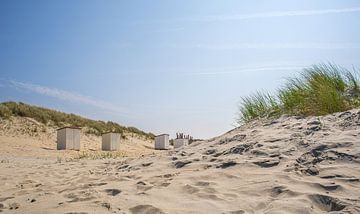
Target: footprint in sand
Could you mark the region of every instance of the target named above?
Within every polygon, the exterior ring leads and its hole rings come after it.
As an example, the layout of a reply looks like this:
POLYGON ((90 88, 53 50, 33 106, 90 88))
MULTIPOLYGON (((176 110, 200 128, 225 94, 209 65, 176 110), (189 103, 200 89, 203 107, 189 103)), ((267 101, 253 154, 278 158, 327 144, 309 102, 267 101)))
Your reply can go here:
POLYGON ((151 205, 139 205, 134 207, 133 207, 129 209, 132 214, 166 214, 163 211, 158 208, 155 207, 151 205))
POLYGON ((230 211, 229 214, 243 214, 246 212, 242 210, 237 210, 235 211, 230 211))
POLYGON ((184 167, 184 166, 189 164, 193 162, 189 160, 185 160, 183 161, 178 161, 174 163, 175 168, 180 168, 184 167))
POLYGON ((339 199, 324 195, 316 194, 312 195, 310 195, 309 198, 322 210, 329 212, 336 211, 340 211, 346 208, 347 204, 346 204, 342 201, 339 200, 339 199))
POLYGON ((215 189, 211 187, 210 186, 210 182, 203 181, 199 181, 195 183, 195 187, 196 186, 202 189, 205 193, 209 193, 212 194, 217 193, 216 189, 215 189))
POLYGON ((145 191, 149 190, 153 188, 153 186, 146 183, 142 181, 138 181, 136 185, 138 190, 145 191))
POLYGON ((318 184, 314 184, 316 185, 327 191, 333 191, 337 190, 342 189, 342 186, 334 183, 320 184, 319 182, 318 184))
POLYGON ((255 164, 263 168, 268 168, 276 166, 281 162, 279 160, 267 159, 269 160, 264 160, 253 162, 255 164))
POLYGON ((115 196, 121 193, 122 191, 118 189, 105 189, 105 191, 108 195, 113 196, 115 196))
POLYGON ((188 185, 186 185, 182 188, 184 192, 188 193, 189 194, 199 193, 197 192, 201 191, 197 188, 187 184, 188 185))
POLYGON ((211 184, 208 182, 203 181, 199 181, 195 183, 195 186, 200 186, 205 187, 203 186, 208 186, 211 184))
POLYGON ((216 168, 220 168, 224 169, 229 167, 234 166, 237 164, 235 161, 226 161, 228 162, 224 162, 217 166, 216 168))
POLYGON ((145 167, 149 166, 153 164, 153 162, 148 162, 146 163, 142 163, 142 166, 145 167))
POLYGON ((98 198, 94 196, 97 192, 93 190, 88 190, 86 191, 82 191, 75 193, 70 193, 65 195, 66 199, 67 198, 72 200, 66 201, 69 203, 80 202, 84 201, 88 201, 98 198))

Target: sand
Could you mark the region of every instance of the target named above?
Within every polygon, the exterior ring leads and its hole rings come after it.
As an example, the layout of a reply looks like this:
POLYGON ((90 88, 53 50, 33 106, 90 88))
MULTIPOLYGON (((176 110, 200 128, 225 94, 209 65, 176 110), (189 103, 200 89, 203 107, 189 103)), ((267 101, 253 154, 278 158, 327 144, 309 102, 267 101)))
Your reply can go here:
MULTIPOLYGON (((126 157, 115 159, 102 159, 96 160, 76 159, 76 152, 52 150, 56 147, 52 133, 48 138, 36 136, 25 138, 28 133, 11 135, 13 128, 1 131, 0 144, 0 210, 4 213, 207 213, 329 213, 360 213, 360 110, 354 110, 321 117, 300 118, 296 117, 284 117, 274 120, 270 119, 252 122, 213 139, 194 143, 186 147, 168 151, 153 151, 152 143, 140 140, 124 143, 122 149, 126 157)), ((82 137, 89 145, 84 148, 91 152, 96 152, 99 146, 95 136, 82 137)))

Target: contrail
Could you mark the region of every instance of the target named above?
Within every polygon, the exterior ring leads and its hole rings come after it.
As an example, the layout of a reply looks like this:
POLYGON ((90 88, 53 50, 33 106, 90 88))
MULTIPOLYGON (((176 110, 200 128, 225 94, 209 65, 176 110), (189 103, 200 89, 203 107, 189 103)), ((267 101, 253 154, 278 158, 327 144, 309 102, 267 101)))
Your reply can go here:
MULTIPOLYGON (((322 49, 326 50, 349 49, 360 49, 360 43, 235 43, 233 44, 199 44, 184 46, 181 48, 193 48, 213 50, 231 50, 252 49, 322 49)), ((172 47, 180 47, 182 46, 175 46, 172 47)))
POLYGON ((262 67, 244 68, 238 67, 240 68, 233 68, 229 70, 222 71, 218 71, 198 72, 194 72, 184 73, 185 75, 196 76, 206 76, 225 75, 241 73, 257 72, 268 71, 280 70, 284 71, 285 70, 291 70, 289 71, 299 70, 303 68, 303 66, 271 66, 267 67, 266 66, 262 67))
MULTIPOLYGON (((248 14, 226 15, 220 15, 202 16, 186 18, 183 18, 173 19, 173 21, 195 21, 202 22, 225 21, 233 21, 242 20, 257 19, 264 18, 283 17, 306 16, 307 16, 334 14, 349 13, 360 12, 360 7, 354 7, 352 8, 331 9, 313 10, 308 10, 286 11, 279 11, 259 13, 248 14)), ((170 21, 172 20, 167 20, 170 21)))

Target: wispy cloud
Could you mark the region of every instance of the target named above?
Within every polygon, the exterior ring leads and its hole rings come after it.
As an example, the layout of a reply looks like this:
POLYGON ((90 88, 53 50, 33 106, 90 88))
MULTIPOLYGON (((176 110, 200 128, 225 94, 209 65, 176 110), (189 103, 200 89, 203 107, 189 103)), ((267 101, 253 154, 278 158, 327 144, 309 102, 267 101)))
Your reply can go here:
POLYGON ((244 66, 236 67, 231 67, 219 68, 203 70, 191 72, 183 73, 184 75, 195 76, 207 76, 226 75, 242 73, 262 72, 271 71, 296 71, 301 69, 305 67, 304 65, 264 65, 262 66, 254 66, 248 67, 244 66))
POLYGON ((80 94, 55 88, 52 88, 35 84, 17 81, 9 80, 9 85, 17 89, 25 91, 39 94, 50 97, 56 98, 62 100, 67 101, 84 105, 88 105, 94 107, 114 113, 121 114, 125 115, 126 113, 125 109, 114 105, 108 102, 80 94))
POLYGON ((360 12, 360 7, 352 7, 350 8, 330 9, 308 10, 281 11, 266 12, 260 13, 245 14, 225 15, 198 16, 196 17, 183 18, 179 18, 171 20, 171 19, 165 21, 193 21, 202 22, 225 21, 235 21, 266 18, 284 17, 307 16, 321 15, 334 14, 349 13, 360 12))
POLYGON ((222 44, 204 44, 200 43, 198 44, 183 45, 175 44, 166 44, 165 46, 173 48, 193 48, 197 49, 216 50, 232 50, 253 49, 322 49, 327 50, 350 49, 360 49, 360 43, 244 43, 222 44))
MULTIPOLYGON (((102 110, 130 118, 142 118, 146 115, 131 114, 125 109, 102 100, 97 99, 74 92, 67 91, 55 88, 52 88, 35 84, 24 82, 12 80, 5 80, 0 78, 0 86, 1 84, 5 87, 12 87, 22 91, 38 94, 54 98, 61 100, 79 104, 84 105, 95 107, 102 110)), ((223 111, 224 108, 218 107, 211 107, 207 106, 206 108, 186 107, 182 107, 167 105, 168 106, 158 105, 142 105, 140 106, 131 106, 136 108, 140 107, 143 109, 148 109, 152 111, 167 111, 169 112, 174 111, 181 112, 184 114, 207 113, 205 112, 211 113, 216 112, 223 111)))

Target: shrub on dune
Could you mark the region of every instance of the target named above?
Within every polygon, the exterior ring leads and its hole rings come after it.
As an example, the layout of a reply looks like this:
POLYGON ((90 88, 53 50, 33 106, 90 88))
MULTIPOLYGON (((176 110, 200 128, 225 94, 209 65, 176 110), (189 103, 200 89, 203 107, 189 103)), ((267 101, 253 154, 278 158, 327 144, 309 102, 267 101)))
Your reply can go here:
POLYGON ((0 118, 5 118, 5 119, 9 118, 12 114, 10 110, 4 105, 0 104, 0 118))

